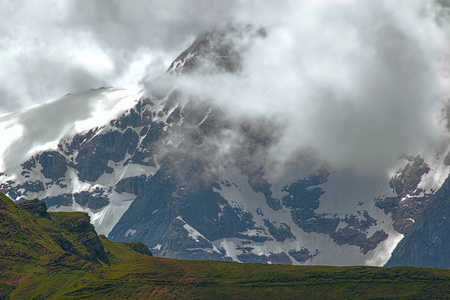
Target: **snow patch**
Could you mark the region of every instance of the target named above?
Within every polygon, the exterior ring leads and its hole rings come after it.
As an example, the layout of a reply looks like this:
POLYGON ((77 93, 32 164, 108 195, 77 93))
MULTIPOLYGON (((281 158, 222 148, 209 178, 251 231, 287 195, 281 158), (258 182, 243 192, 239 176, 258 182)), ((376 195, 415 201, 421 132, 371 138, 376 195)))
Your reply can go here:
MULTIPOLYGON (((240 248, 249 248, 250 253, 260 256, 269 256, 273 254, 286 253, 294 264, 313 264, 336 265, 336 257, 339 257, 339 265, 367 264, 381 266, 386 263, 390 255, 378 250, 378 247, 387 251, 392 251, 401 238, 392 227, 392 218, 374 205, 373 199, 378 195, 388 193, 389 183, 388 178, 372 181, 364 184, 364 179, 357 180, 358 176, 354 174, 340 174, 334 176, 327 184, 321 185, 326 191, 325 195, 320 198, 320 208, 315 212, 342 218, 351 214, 361 217, 362 211, 367 211, 370 216, 378 220, 377 224, 369 228, 366 233, 369 238, 378 230, 383 230, 390 235, 384 242, 380 243, 376 249, 364 254, 358 245, 338 245, 329 235, 303 231, 292 219, 291 209, 283 206, 279 211, 271 209, 262 193, 257 193, 247 184, 248 180, 236 166, 229 165, 218 168, 215 172, 219 178, 220 189, 213 188, 218 193, 233 207, 237 207, 252 214, 252 218, 255 223, 254 228, 241 233, 249 237, 262 235, 264 229, 267 236, 272 238, 263 242, 255 242, 248 239, 235 238, 219 239, 211 242, 218 248, 222 247, 226 252, 228 257, 232 257, 234 261, 239 261, 237 256, 243 252, 240 248), (295 238, 279 241, 274 238, 265 224, 265 219, 274 224, 286 223, 295 238), (304 262, 298 262, 288 253, 292 251, 299 251, 306 248, 315 256, 304 262), (344 181, 351 186, 352 181, 355 189, 348 191, 342 191, 338 188, 344 181), (239 186, 232 183, 239 182, 239 186), (334 211, 339 213, 335 216, 334 211)), ((283 195, 282 191, 276 191, 277 185, 272 184, 272 190, 274 194, 283 195)), ((344 228, 349 224, 340 221, 338 228, 344 228)), ((296 178, 291 176, 294 182, 305 177, 296 178)))
POLYGON ((194 228, 188 224, 179 216, 175 219, 181 220, 184 223, 183 228, 185 228, 188 232, 188 236, 195 240, 196 242, 200 242, 199 237, 204 238, 202 239, 209 241, 203 235, 194 228))
POLYGON ((241 252, 243 251, 238 250, 235 243, 232 241, 227 239, 223 239, 220 243, 220 248, 224 249, 226 253, 226 256, 232 258, 234 261, 239 262, 238 255, 243 253, 241 252))
POLYGON ((129 228, 125 234, 125 237, 128 237, 130 235, 132 236, 138 231, 130 228, 129 228))
POLYGON ((82 93, 66 96, 59 99, 31 107, 25 110, 8 114, 2 116, 0 122, 0 138, 3 142, 0 146, 0 170, 10 175, 22 173, 20 164, 33 155, 44 150, 53 150, 57 149, 58 142, 64 138, 72 136, 89 129, 106 125, 110 120, 114 119, 131 107, 142 97, 143 92, 138 90, 129 90, 108 88, 93 90, 82 93))

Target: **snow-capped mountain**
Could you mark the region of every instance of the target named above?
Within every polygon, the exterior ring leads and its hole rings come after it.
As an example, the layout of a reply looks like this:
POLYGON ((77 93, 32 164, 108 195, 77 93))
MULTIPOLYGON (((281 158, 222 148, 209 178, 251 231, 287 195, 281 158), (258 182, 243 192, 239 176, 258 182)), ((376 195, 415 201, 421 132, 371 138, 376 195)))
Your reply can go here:
MULTIPOLYGON (((133 91, 109 88, 102 88, 75 95, 68 95, 58 100, 0 117, 0 190, 16 201, 38 198, 46 202, 52 211, 86 211, 98 232, 118 241, 141 241, 150 247, 155 255, 177 258, 227 260, 268 263, 350 265, 362 264, 384 265, 404 235, 414 231, 416 220, 422 218, 450 170, 445 158, 446 151, 439 155, 404 157, 399 160, 399 170, 390 180, 367 178, 352 170, 334 170, 307 153, 300 152, 297 158, 283 164, 282 171, 273 171, 267 163, 270 146, 278 141, 277 125, 269 119, 233 121, 211 102, 198 101, 169 81, 202 67, 205 62, 212 64, 222 72, 237 72, 240 68, 240 57, 231 40, 224 38, 223 33, 211 33, 201 37, 173 62, 164 76, 152 83, 148 91, 133 91)), ((263 29, 252 32, 255 38, 265 35, 263 29)))
POLYGON ((98 159, 96 146, 99 138, 109 138, 109 149, 115 149, 108 155, 113 161, 126 154, 127 143, 136 143, 138 136, 133 130, 113 132, 110 121, 122 115, 127 109, 135 106, 142 95, 135 91, 102 88, 75 95, 67 95, 58 100, 30 108, 22 112, 5 115, 1 118, 1 131, 3 143, 1 151, 2 191, 17 201, 34 198, 42 199, 55 210, 61 209, 70 210, 88 210, 98 231, 104 233, 111 229, 134 198, 133 195, 119 194, 111 189, 124 177, 145 173, 144 166, 139 166, 141 170, 135 171, 131 165, 112 175, 111 169, 103 159, 98 159), (85 152, 89 159, 82 158, 85 152), (105 176, 100 177, 105 172, 105 176))

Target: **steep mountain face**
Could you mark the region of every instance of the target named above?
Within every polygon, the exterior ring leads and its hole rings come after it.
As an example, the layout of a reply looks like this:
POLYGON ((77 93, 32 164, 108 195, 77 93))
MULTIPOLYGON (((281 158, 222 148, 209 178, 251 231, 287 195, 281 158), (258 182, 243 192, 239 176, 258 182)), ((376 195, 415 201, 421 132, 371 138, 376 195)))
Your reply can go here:
POLYGON ((384 265, 404 234, 412 237, 420 221, 440 198, 436 194, 450 168, 444 163, 446 151, 437 156, 402 158, 403 167, 390 180, 366 178, 351 170, 333 170, 315 159, 311 153, 299 152, 296 158, 281 166, 282 172, 268 164, 271 146, 278 142, 280 127, 269 119, 233 120, 211 102, 196 99, 170 83, 172 79, 195 72, 211 70, 204 67, 212 65, 220 72, 239 72, 241 67, 239 52, 232 43, 244 33, 252 38, 264 38, 264 30, 247 29, 243 31, 214 32, 201 37, 173 62, 164 76, 151 84, 151 89, 145 93, 111 89, 93 90, 84 94, 66 96, 54 102, 2 117, 0 124, 2 140, 12 141, 0 148, 0 190, 16 201, 39 198, 46 202, 52 211, 83 211, 88 213, 97 231, 117 241, 143 241, 155 255, 177 258, 225 260, 268 263, 350 265, 361 264, 384 265), (45 117, 54 110, 58 112, 54 120, 45 117))
MULTIPOLYGON (((125 164, 126 160, 131 161, 131 154, 138 152, 137 147, 140 138, 138 129, 129 128, 121 124, 129 121, 132 126, 135 111, 127 110, 137 104, 141 96, 139 92, 103 88, 76 95, 68 95, 56 101, 28 109, 24 111, 3 116, 1 120, 2 140, 11 142, 2 144, 0 166, 2 167, 0 189, 16 201, 38 198, 43 200, 54 210, 61 208, 65 210, 80 210, 90 213, 97 230, 102 233, 107 233, 135 197, 132 183, 145 173, 151 174, 153 167, 148 164, 125 164), (137 176, 137 179, 121 180, 137 176), (120 170, 114 171, 121 162, 120 170)), ((145 101, 140 101, 139 106, 145 105, 145 101)))
POLYGON ((415 223, 394 251, 386 266, 396 266, 401 265, 422 266, 444 268, 450 268, 450 180, 448 177, 441 188, 430 198, 429 203, 415 223))

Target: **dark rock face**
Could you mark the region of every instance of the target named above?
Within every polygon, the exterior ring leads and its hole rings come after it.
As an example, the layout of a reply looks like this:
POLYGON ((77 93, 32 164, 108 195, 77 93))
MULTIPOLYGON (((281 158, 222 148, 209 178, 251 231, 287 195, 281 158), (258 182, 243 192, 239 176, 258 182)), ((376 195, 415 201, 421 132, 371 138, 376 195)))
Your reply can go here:
POLYGON ((152 253, 148 247, 144 244, 140 242, 129 242, 131 243, 122 242, 121 244, 126 246, 130 248, 136 252, 142 254, 150 256, 152 256, 152 253))
POLYGON ((94 226, 90 222, 90 218, 87 214, 83 214, 82 217, 68 221, 64 224, 69 232, 76 233, 78 236, 78 242, 84 246, 86 250, 83 251, 76 248, 74 244, 65 237, 61 235, 56 234, 52 237, 55 242, 64 250, 82 257, 83 259, 88 260, 94 262, 98 262, 98 260, 106 260, 106 254, 102 243, 99 237, 96 232, 94 226))
POLYGON ((79 255, 79 253, 74 244, 69 240, 62 235, 56 235, 56 234, 52 236, 53 241, 57 243, 63 250, 71 253, 77 255, 79 255))
POLYGON ((345 222, 351 227, 356 228, 354 229, 368 230, 371 226, 376 225, 377 221, 369 215, 367 211, 364 211, 362 216, 364 219, 359 218, 353 215, 349 216, 342 220, 345 222))
POLYGON ((125 155, 132 152, 136 148, 139 137, 137 133, 129 127, 123 134, 118 131, 111 131, 105 134, 95 136, 87 143, 83 144, 76 158, 77 163, 76 167, 79 172, 79 177, 81 180, 96 181, 107 169, 108 161, 118 162, 124 159, 125 155))
POLYGON ((66 158, 63 155, 56 151, 46 151, 32 157, 25 162, 21 164, 23 170, 21 174, 27 178, 31 176, 33 169, 37 167, 37 163, 41 164, 42 169, 41 171, 44 176, 49 179, 56 181, 66 176, 67 169, 68 171, 66 158))
POLYGON ((430 197, 429 202, 420 216, 393 252, 391 257, 385 266, 395 266, 402 265, 428 267, 446 268, 450 268, 450 178, 447 178, 445 182, 442 186, 434 195, 430 197))
POLYGON ((364 233, 352 228, 348 227, 341 229, 332 235, 337 244, 340 245, 347 244, 352 245, 356 245, 360 247, 362 252, 365 254, 369 251, 375 249, 380 242, 385 240, 388 236, 383 230, 375 232, 371 237, 367 237, 364 233))
POLYGON ((26 181, 22 184, 19 184, 15 185, 14 181, 9 180, 4 183, 0 183, 0 191, 5 194, 8 194, 11 198, 16 200, 17 201, 22 201, 27 200, 27 199, 23 197, 26 193, 31 192, 37 193, 38 192, 46 190, 44 184, 40 181, 26 181))
POLYGON ((102 243, 95 231, 93 232, 84 234, 79 237, 78 241, 85 246, 89 254, 86 254, 82 257, 86 260, 92 261, 105 260, 107 257, 102 243))
POLYGON ((294 220, 298 220, 297 221, 300 227, 307 232, 314 232, 322 234, 333 235, 340 222, 340 218, 329 216, 322 214, 315 215, 309 219, 308 218, 305 222, 301 222, 302 216, 298 210, 291 213, 294 220))
POLYGON ((35 157, 31 157, 30 159, 25 162, 21 164, 23 170, 21 174, 22 175, 26 178, 30 177, 30 173, 32 172, 32 169, 36 167, 36 162, 37 164, 35 157))
POLYGON ((278 228, 275 224, 274 224, 269 221, 270 220, 265 219, 264 222, 265 224, 268 228, 270 233, 276 240, 281 241, 292 238, 296 237, 292 234, 290 226, 285 223, 280 223, 278 228))
POLYGON ((90 193, 86 191, 81 191, 83 192, 76 193, 74 194, 74 198, 76 202, 82 206, 86 206, 88 203, 90 195, 90 193))
POLYGON ((391 179, 390 186, 397 195, 396 197, 379 198, 374 201, 376 201, 376 205, 386 213, 392 213, 393 215, 394 222, 393 226, 395 230, 403 234, 407 232, 414 223, 414 221, 422 212, 426 206, 428 200, 431 195, 426 193, 421 189, 417 187, 420 182, 423 175, 429 172, 430 168, 420 156, 414 157, 404 157, 410 161, 410 162, 404 169, 391 179))
POLYGON ((67 163, 65 157, 59 153, 55 151, 47 151, 36 156, 36 160, 41 164, 42 168, 42 174, 47 178, 51 179, 55 181, 60 178, 65 177, 67 170, 67 163))
POLYGON ((32 214, 37 217, 48 217, 47 208, 47 207, 46 203, 37 199, 33 199, 35 200, 30 200, 19 203, 19 205, 21 208, 26 210, 32 214))
POLYGON ((370 251, 376 248, 377 245, 388 238, 388 234, 383 230, 376 231, 370 238, 367 234, 367 230, 372 226, 377 224, 376 220, 369 215, 367 211, 363 211, 362 216, 356 216, 354 215, 348 216, 344 219, 340 220, 348 224, 346 227, 342 228, 337 231, 330 234, 338 245, 348 244, 351 245, 356 245, 360 247, 362 253, 366 254, 370 251))
POLYGON ((62 194, 60 195, 51 197, 47 197, 41 200, 44 201, 49 207, 56 206, 56 207, 63 206, 69 206, 73 203, 72 194, 62 194))
POLYGON ((406 157, 410 162, 398 175, 393 177, 390 182, 390 186, 394 189, 395 193, 400 196, 405 196, 411 193, 411 191, 414 196, 419 194, 424 190, 418 189, 416 190, 418 184, 420 183, 422 175, 429 172, 430 168, 420 156, 416 156, 415 158, 410 157, 406 157))
POLYGON ((312 258, 317 255, 317 249, 315 254, 311 254, 309 250, 305 248, 303 248, 298 251, 294 251, 294 250, 289 251, 289 255, 290 255, 299 262, 306 262, 307 260, 312 258))
POLYGON ((27 181, 22 185, 19 187, 22 188, 30 192, 38 192, 43 191, 45 190, 44 185, 42 182, 38 181, 27 181))
POLYGON ((76 221, 69 224, 68 223, 69 228, 68 226, 69 231, 77 233, 86 232, 95 232, 95 228, 94 227, 90 222, 90 217, 86 214, 84 214, 82 218, 77 219, 76 221))
POLYGON ((103 207, 109 204, 109 198, 105 195, 103 190, 99 188, 92 190, 92 192, 84 191, 77 193, 73 194, 75 201, 82 206, 84 206, 93 209, 98 209, 103 207))
POLYGON ((119 194, 125 192, 137 195, 141 193, 145 187, 146 184, 148 183, 151 176, 141 175, 142 176, 138 176, 125 178, 121 180, 116 184, 115 189, 119 194))

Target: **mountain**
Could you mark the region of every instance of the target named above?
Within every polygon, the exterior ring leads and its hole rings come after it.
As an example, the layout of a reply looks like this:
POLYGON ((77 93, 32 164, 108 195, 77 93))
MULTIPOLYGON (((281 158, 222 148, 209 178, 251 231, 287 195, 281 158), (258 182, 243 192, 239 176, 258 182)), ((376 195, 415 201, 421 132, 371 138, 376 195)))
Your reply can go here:
POLYGON ((450 267, 450 206, 450 177, 448 177, 442 186, 430 199, 429 203, 424 210, 411 229, 393 252, 386 266, 410 265, 413 266, 429 266, 449 269, 450 267))
POLYGON ((43 199, 49 207, 57 208, 63 206, 70 210, 85 210, 90 212, 97 230, 102 233, 107 233, 120 216, 126 209, 135 196, 130 193, 119 193, 111 188, 123 178, 151 172, 151 166, 142 165, 123 166, 119 172, 114 172, 115 162, 123 160, 127 154, 127 147, 134 147, 140 137, 133 129, 123 130, 110 124, 110 121, 120 116, 127 120, 133 118, 133 114, 124 117, 124 112, 136 105, 141 96, 140 92, 107 88, 102 88, 75 95, 68 95, 56 101, 33 107, 22 112, 14 113, 2 116, 1 121, 2 143, 0 166, 1 170, 1 190, 17 201, 36 198, 43 199))
POLYGON ((119 243, 108 240, 105 236, 98 236, 90 223, 87 214, 79 212, 47 212, 45 203, 35 199, 17 204, 0 193, 0 299, 122 299, 127 298, 140 299, 157 298, 198 299, 251 297, 260 299, 270 297, 275 294, 284 298, 295 298, 301 295, 311 299, 365 298, 387 297, 425 299, 430 297, 438 299, 449 295, 450 270, 405 267, 387 268, 366 267, 286 266, 244 264, 207 261, 186 261, 152 257, 148 248, 140 243, 119 243))
MULTIPOLYGON (((299 150, 295 158, 280 164, 271 164, 272 146, 279 142, 281 126, 269 118, 233 119, 212 101, 197 98, 177 85, 181 79, 198 74, 240 74, 242 67, 240 51, 235 44, 236 39, 251 40, 265 38, 265 30, 247 27, 243 30, 232 28, 227 31, 217 31, 201 36, 171 64, 166 74, 147 85, 145 91, 132 91, 109 88, 103 88, 65 97, 27 110, 2 116, 0 120, 0 139, 6 142, 0 146, 0 190, 16 201, 38 198, 43 200, 51 211, 80 211, 88 213, 97 232, 117 241, 140 241, 147 245, 155 255, 174 258, 224 260, 244 262, 288 264, 367 265, 384 265, 404 235, 414 243, 414 230, 440 198, 435 195, 450 171, 445 157, 449 150, 412 156, 402 156, 391 179, 365 176, 352 169, 335 170, 314 157, 313 153, 299 150)), ((437 222, 430 231, 440 232, 445 223, 437 222)), ((449 240, 443 238, 443 248, 449 240)))

